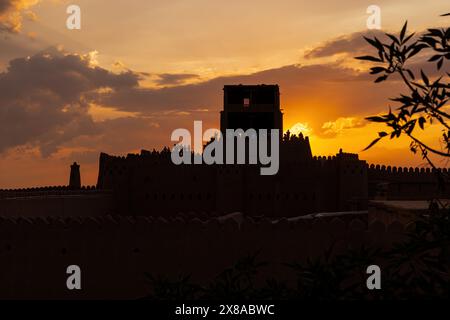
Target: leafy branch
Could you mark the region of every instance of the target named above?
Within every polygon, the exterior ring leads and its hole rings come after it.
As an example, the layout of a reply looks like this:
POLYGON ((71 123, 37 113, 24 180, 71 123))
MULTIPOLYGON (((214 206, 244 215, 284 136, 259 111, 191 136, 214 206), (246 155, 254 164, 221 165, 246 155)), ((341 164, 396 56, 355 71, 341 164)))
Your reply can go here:
MULTIPOLYGON (((390 99, 399 105, 394 111, 390 108, 387 114, 365 118, 371 122, 384 123, 390 128, 389 132, 379 132, 377 138, 371 142, 365 150, 370 149, 382 139, 386 137, 393 139, 405 135, 411 140, 410 150, 415 153, 419 150, 424 159, 434 166, 429 157, 430 154, 446 157, 450 157, 450 129, 448 107, 450 96, 450 85, 448 81, 449 72, 442 72, 444 64, 450 59, 450 28, 434 29, 428 29, 423 35, 415 37, 415 33, 408 34, 406 21, 398 36, 385 32, 386 41, 382 41, 376 37, 372 38, 364 37, 369 44, 378 51, 376 56, 369 55, 357 57, 355 59, 377 63, 377 65, 371 68, 370 74, 376 75, 375 84, 388 80, 392 75, 398 75, 407 89, 409 93, 390 99), (425 130, 427 126, 433 124, 441 126, 443 143, 442 150, 437 150, 415 136, 416 129, 425 130), (438 75, 433 80, 423 69, 415 70, 410 67, 412 59, 420 53, 423 53, 423 57, 427 57, 427 62, 436 64, 438 75)), ((447 17, 450 13, 442 15, 447 17)))

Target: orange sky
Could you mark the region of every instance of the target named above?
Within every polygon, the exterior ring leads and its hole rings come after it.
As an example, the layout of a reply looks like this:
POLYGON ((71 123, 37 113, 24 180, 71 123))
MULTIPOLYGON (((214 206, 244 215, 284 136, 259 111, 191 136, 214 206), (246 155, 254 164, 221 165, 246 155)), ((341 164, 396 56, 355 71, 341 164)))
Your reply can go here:
MULTIPOLYGON (((364 121, 365 117, 384 111, 389 105, 388 98, 402 91, 401 82, 397 79, 376 86, 367 74, 367 66, 356 62, 353 58, 370 50, 361 39, 369 32, 366 28, 367 8, 373 2, 360 0, 314 2, 305 0, 255 1, 230 0, 225 3, 212 0, 131 1, 77 0, 82 12, 82 28, 78 31, 65 29, 66 7, 72 2, 61 0, 0 0, 0 134, 0 188, 67 184, 69 165, 74 161, 81 163, 83 184, 96 184, 98 153, 123 154, 170 145, 170 131, 180 127, 191 128, 194 120, 203 120, 206 127, 217 127, 222 100, 222 87, 226 84, 276 83, 280 85, 285 128, 310 134, 313 153, 317 155, 333 155, 342 147, 344 151, 359 153, 361 158, 371 163, 410 166, 423 165, 423 160, 408 151, 409 142, 405 139, 384 142, 367 152, 360 153, 382 127, 364 121)), ((411 30, 421 31, 428 27, 446 25, 447 20, 438 16, 450 10, 448 4, 440 0, 381 0, 377 3, 382 11, 382 31, 397 32, 407 18, 411 30)), ((430 128, 423 138, 433 145, 440 133, 437 128, 430 128)))

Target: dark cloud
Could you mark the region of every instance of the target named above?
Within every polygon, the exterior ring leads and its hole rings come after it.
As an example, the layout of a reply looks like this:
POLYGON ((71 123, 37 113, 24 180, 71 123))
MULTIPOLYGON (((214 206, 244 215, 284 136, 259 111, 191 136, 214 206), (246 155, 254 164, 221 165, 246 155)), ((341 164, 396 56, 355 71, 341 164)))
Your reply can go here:
POLYGON ((72 54, 65 54, 56 50, 51 50, 26 58, 15 59, 10 62, 6 71, 0 74, 0 139, 0 152, 12 147, 29 144, 38 146, 43 155, 51 154, 60 146, 66 142, 78 136, 92 134, 98 131, 88 111, 90 102, 86 95, 90 92, 105 88, 117 89, 135 87, 139 80, 138 76, 130 72, 115 74, 101 68, 92 66, 89 56, 84 56, 72 54))
MULTIPOLYGON (((38 147, 42 155, 46 156, 53 153, 63 146, 76 149, 105 150, 114 153, 126 152, 140 147, 149 148, 170 144, 169 137, 174 128, 192 126, 192 119, 200 117, 211 126, 218 114, 205 112, 205 108, 214 96, 220 96, 220 91, 212 90, 203 94, 201 85, 195 93, 190 88, 176 98, 166 100, 166 89, 148 89, 138 86, 142 74, 128 71, 117 74, 93 65, 89 55, 67 54, 53 48, 26 58, 22 58, 11 60, 6 70, 0 76, 0 153, 18 146, 38 147), (124 111, 138 110, 138 117, 123 117, 118 119, 95 122, 89 112, 90 104, 98 104, 124 111), (202 102, 201 98, 209 94, 208 98, 202 102), (169 102, 173 103, 169 109, 169 102)), ((178 87, 179 91, 184 92, 183 87, 178 87)))
POLYGON ((0 0, 0 14, 1 14, 7 11, 11 5, 11 0, 0 0))
POLYGON ((163 74, 158 74, 158 78, 155 82, 159 85, 178 85, 184 83, 185 81, 199 78, 199 75, 195 74, 174 74, 167 73, 163 74))

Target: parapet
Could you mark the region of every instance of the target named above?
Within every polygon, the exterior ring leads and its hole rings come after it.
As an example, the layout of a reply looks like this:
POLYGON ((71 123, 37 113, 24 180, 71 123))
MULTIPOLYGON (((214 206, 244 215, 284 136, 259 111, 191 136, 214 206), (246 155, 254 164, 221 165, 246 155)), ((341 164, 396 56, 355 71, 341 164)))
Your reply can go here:
POLYGON ((0 189, 0 199, 9 198, 15 198, 35 196, 56 195, 81 194, 95 193, 102 192, 106 192, 103 190, 99 190, 94 186, 83 186, 79 189, 68 186, 47 186, 45 187, 26 188, 12 189, 0 189))
POLYGON ((377 165, 371 164, 368 168, 369 174, 375 175, 398 174, 411 175, 411 176, 420 174, 421 175, 436 175, 436 173, 442 173, 446 174, 450 172, 448 168, 436 168, 412 167, 401 167, 381 165, 377 165))

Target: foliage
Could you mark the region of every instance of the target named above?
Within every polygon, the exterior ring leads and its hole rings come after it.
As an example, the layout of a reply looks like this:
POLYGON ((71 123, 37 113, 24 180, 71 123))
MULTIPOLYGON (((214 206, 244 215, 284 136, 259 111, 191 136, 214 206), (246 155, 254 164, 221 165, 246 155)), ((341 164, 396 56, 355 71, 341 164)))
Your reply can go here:
POLYGON ((364 37, 369 44, 377 50, 377 56, 361 56, 356 59, 378 63, 372 68, 370 73, 377 76, 375 82, 379 83, 387 80, 396 75, 400 76, 408 92, 409 93, 390 99, 399 105, 393 110, 389 106, 389 113, 368 117, 369 121, 386 124, 390 131, 378 132, 378 136, 365 150, 372 147, 382 139, 386 137, 393 139, 405 135, 411 139, 410 150, 416 154, 418 150, 433 168, 434 166, 428 155, 434 154, 444 157, 450 157, 450 131, 448 107, 448 103, 450 96, 450 85, 448 81, 449 73, 443 71, 443 67, 450 58, 450 28, 429 29, 422 35, 418 37, 414 33, 407 34, 407 21, 398 36, 386 33, 386 40, 382 41, 376 37, 372 38, 364 37), (442 148, 439 150, 427 144, 416 135, 418 129, 425 130, 427 125, 436 124, 442 128, 442 148), (426 64, 422 58, 426 58, 428 63, 436 64, 437 75, 433 76, 424 71, 420 64, 426 64))
POLYGON ((430 207, 428 214, 422 215, 415 223, 414 230, 408 233, 408 241, 396 244, 386 255, 388 263, 387 268, 389 274, 388 278, 390 287, 399 288, 397 294, 401 294, 405 298, 413 298, 418 295, 436 299, 445 296, 450 297, 449 285, 450 283, 450 250, 450 209, 439 210, 437 203, 433 203, 430 207), (408 290, 415 287, 414 291, 408 290))
POLYGON ((147 272, 145 275, 149 284, 153 290, 152 294, 147 297, 150 299, 154 299, 164 301, 189 300, 197 298, 197 294, 201 288, 199 285, 193 284, 190 280, 190 276, 186 275, 182 275, 173 280, 165 276, 159 276, 155 277, 147 272))

